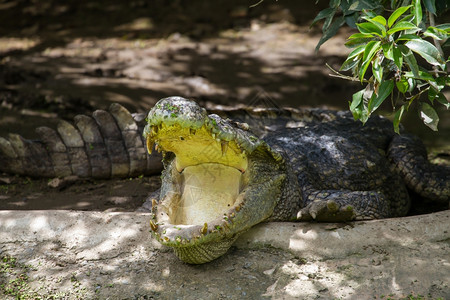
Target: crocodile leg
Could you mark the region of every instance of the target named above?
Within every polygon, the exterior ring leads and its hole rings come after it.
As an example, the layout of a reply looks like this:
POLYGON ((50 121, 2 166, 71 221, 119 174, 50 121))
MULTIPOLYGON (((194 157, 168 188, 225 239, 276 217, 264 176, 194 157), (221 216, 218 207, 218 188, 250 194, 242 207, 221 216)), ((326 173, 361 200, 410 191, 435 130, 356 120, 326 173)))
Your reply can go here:
POLYGON ((65 177, 71 175, 75 175, 81 178, 99 178, 122 177, 157 174, 162 170, 161 156, 156 152, 148 155, 143 142, 142 132, 143 128, 124 107, 118 104, 112 104, 108 112, 99 110, 95 112, 92 117, 81 115, 75 117, 74 124, 61 120, 56 130, 46 127, 41 127, 36 129, 41 141, 27 140, 16 134, 11 134, 6 138, 0 138, 0 172, 24 175, 35 177, 65 177))
POLYGON ((407 134, 403 134, 393 138, 388 150, 388 157, 395 167, 395 169, 403 178, 409 188, 425 198, 444 204, 450 202, 450 166, 438 165, 431 164, 427 158, 427 153, 425 147, 418 137, 407 134))
POLYGON ((309 221, 314 220, 324 222, 342 222, 356 220, 361 220, 385 218, 391 216, 390 208, 390 204, 387 198, 381 193, 373 191, 353 191, 323 190, 311 192, 307 197, 307 205, 298 212, 297 216, 297 220, 302 221, 309 221))
POLYGON ((406 215, 410 207, 410 201, 407 189, 401 178, 394 172, 390 172, 388 168, 381 183, 372 186, 367 185, 365 190, 358 190, 356 185, 348 185, 342 189, 336 189, 329 187, 320 187, 316 180, 305 173, 300 173, 298 178, 301 183, 302 208, 297 215, 297 220, 302 221, 306 221, 315 220, 325 222, 342 222, 354 220, 366 220, 402 216, 406 215))

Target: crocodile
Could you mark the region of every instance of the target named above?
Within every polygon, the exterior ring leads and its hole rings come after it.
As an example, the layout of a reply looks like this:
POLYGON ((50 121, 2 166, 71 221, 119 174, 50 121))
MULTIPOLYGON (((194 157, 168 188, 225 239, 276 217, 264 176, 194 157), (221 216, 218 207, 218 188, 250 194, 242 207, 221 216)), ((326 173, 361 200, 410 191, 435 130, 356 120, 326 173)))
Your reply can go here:
POLYGON ((10 135, 8 139, 0 138, 0 171, 12 173, 51 177, 72 175, 101 178, 155 174, 162 170, 160 191, 148 198, 151 205, 150 231, 159 242, 173 248, 174 252, 182 261, 192 264, 205 263, 224 255, 239 236, 253 226, 264 221, 300 221, 343 222, 405 216, 411 205, 409 191, 414 192, 426 201, 448 207, 450 195, 450 167, 432 164, 428 161, 425 147, 417 137, 406 133, 396 134, 390 121, 380 116, 372 116, 365 125, 355 121, 349 112, 320 109, 234 109, 215 111, 211 115, 195 102, 181 97, 169 97, 159 100, 146 116, 142 114, 132 115, 120 105, 114 103, 108 111, 95 111, 92 117, 80 116, 75 117, 75 126, 62 120, 56 131, 45 127, 37 129, 42 141, 29 141, 17 135, 10 135))

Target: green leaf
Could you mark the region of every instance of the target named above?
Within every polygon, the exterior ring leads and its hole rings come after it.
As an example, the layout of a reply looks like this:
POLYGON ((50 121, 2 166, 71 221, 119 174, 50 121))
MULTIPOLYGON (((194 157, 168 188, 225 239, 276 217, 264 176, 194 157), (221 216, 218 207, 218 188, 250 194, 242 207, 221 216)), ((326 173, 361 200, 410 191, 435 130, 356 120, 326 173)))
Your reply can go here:
POLYGON ((367 44, 367 45, 364 51, 363 62, 361 68, 359 72, 359 76, 361 83, 364 79, 364 76, 369 65, 372 59, 376 53, 380 48, 381 41, 372 41, 367 44))
POLYGON ((360 54, 364 52, 365 46, 366 45, 357 47, 353 50, 352 50, 348 56, 348 58, 352 58, 359 55, 360 54))
POLYGON ((428 101, 429 99, 432 104, 433 102, 436 97, 438 93, 434 88, 430 88, 428 91, 428 101))
POLYGON ((431 76, 431 79, 426 80, 427 82, 432 88, 437 90, 438 89, 439 89, 437 85, 437 83, 434 77, 431 76))
POLYGON ((356 34, 352 34, 348 39, 349 40, 353 39, 368 38, 373 38, 374 36, 373 34, 369 33, 354 33, 356 34))
POLYGON ((383 31, 376 25, 372 23, 368 22, 363 22, 365 23, 358 23, 356 24, 358 29, 361 33, 371 34, 375 34, 381 37, 383 36, 383 31))
MULTIPOLYGON (((364 16, 363 19, 364 19, 376 26, 378 30, 377 33, 379 33, 382 37, 386 36, 386 30, 385 26, 386 24, 386 20, 385 18, 381 16, 377 16, 373 18, 369 18, 364 16)), ((360 25, 365 23, 363 23, 359 24, 360 25)), ((358 24, 356 25, 358 26, 358 24)))
POLYGON ((382 44, 381 47, 382 47, 384 56, 388 59, 393 60, 394 60, 393 47, 394 46, 392 42, 390 43, 382 44))
POLYGON ((436 80, 436 85, 437 83, 438 89, 436 90, 440 91, 445 87, 447 80, 450 85, 450 77, 448 76, 444 76, 446 77, 438 77, 434 80, 436 80))
POLYGON ((375 36, 371 34, 361 33, 355 33, 349 37, 347 42, 345 44, 347 47, 352 48, 362 45, 366 45, 367 43, 375 38, 375 36))
POLYGON ((336 10, 330 7, 319 12, 317 16, 315 18, 310 26, 311 27, 320 20, 328 17, 334 15, 335 11, 336 10))
POLYGON ((375 36, 367 34, 360 34, 362 33, 358 34, 362 37, 353 37, 353 36, 357 35, 355 34, 351 36, 354 38, 348 40, 345 44, 346 47, 351 48, 357 47, 363 45, 365 46, 369 42, 375 39, 375 36))
MULTIPOLYGON (((393 59, 395 64, 399 70, 401 70, 403 65, 403 55, 401 51, 398 47, 394 47, 393 50, 393 59)), ((411 54, 412 56, 412 53, 411 54)))
POLYGON ((358 93, 353 94, 352 98, 352 102, 350 106, 350 110, 352 111, 361 104, 365 90, 366 89, 363 89, 357 92, 358 93))
POLYGON ((425 71, 419 71, 417 76, 412 73, 414 72, 406 72, 405 71, 404 76, 408 78, 413 78, 423 80, 434 80, 434 77, 429 73, 425 71))
POLYGON ((446 82, 446 78, 442 77, 438 77, 433 80, 434 84, 431 84, 431 82, 429 82, 431 87, 428 91, 428 99, 432 102, 430 103, 434 104, 433 101, 436 100, 442 104, 448 109, 450 107, 450 103, 447 100, 445 96, 441 91, 445 86, 446 82))
POLYGON ((375 40, 375 38, 373 37, 369 38, 355 38, 348 41, 345 44, 346 47, 351 48, 357 47, 362 45, 363 46, 367 45, 368 42, 375 40))
POLYGON ((367 86, 366 89, 364 89, 360 91, 353 94, 352 101, 350 104, 350 110, 352 113, 354 119, 356 120, 360 120, 364 123, 367 119, 367 111, 364 107, 364 93, 366 92, 367 86))
POLYGON ((430 26, 427 29, 423 34, 424 34, 424 36, 430 37, 436 40, 444 40, 448 38, 449 38, 450 34, 445 31, 445 30, 430 26))
POLYGON ((344 17, 342 16, 338 18, 337 18, 333 21, 329 27, 323 34, 321 38, 316 46, 315 51, 317 52, 322 44, 325 42, 337 33, 338 29, 344 24, 344 17))
POLYGON ((450 34, 450 23, 443 23, 445 24, 441 24, 434 26, 437 28, 445 31, 450 34))
POLYGON ((377 8, 380 4, 379 5, 379 1, 367 0, 359 0, 355 1, 350 1, 351 5, 348 8, 348 10, 357 11, 361 11, 367 9, 373 9, 377 8))
POLYGON ((397 89, 403 94, 407 92, 409 86, 408 81, 406 78, 402 77, 399 81, 396 82, 397 89))
POLYGON ((426 9, 427 10, 433 14, 437 15, 436 14, 436 9, 435 0, 425 0, 423 1, 426 9))
MULTIPOLYGON (((445 86, 450 86, 450 76, 445 76, 447 77, 442 78, 445 86)), ((450 61, 450 58, 449 59, 450 61)))
POLYGON ((380 59, 381 58, 377 57, 373 60, 372 67, 372 72, 376 80, 376 81, 381 82, 383 77, 383 68, 381 65, 380 59))
POLYGON ((371 10, 364 10, 364 14, 368 16, 370 18, 375 18, 378 14, 375 12, 371 10))
POLYGON ((398 47, 400 50, 402 55, 404 59, 408 65, 414 76, 419 77, 419 68, 416 60, 411 50, 407 47, 403 45, 398 45, 398 47))
POLYGON ((379 15, 371 19, 372 21, 382 25, 384 27, 385 27, 387 22, 386 20, 383 16, 379 15))
POLYGON ((387 34, 390 35, 396 32, 400 31, 413 29, 415 30, 419 30, 419 28, 412 23, 410 22, 405 21, 401 21, 401 22, 396 23, 392 28, 387 31, 387 34))
POLYGON ((342 65, 340 69, 340 71, 347 71, 354 68, 358 63, 359 61, 360 60, 355 57, 351 58, 347 58, 342 65))
POLYGON ((338 8, 338 5, 339 7, 341 1, 339 0, 330 0, 329 6, 334 8, 338 8))
POLYGON ((330 25, 333 20, 333 18, 336 12, 336 9, 333 13, 327 16, 322 27, 322 31, 324 32, 328 29, 330 25))
POLYGON ((421 39, 418 35, 412 34, 402 34, 396 39, 396 43, 397 42, 401 40, 408 40, 421 39))
POLYGON ((351 13, 353 14, 346 15, 344 16, 346 24, 352 28, 356 28, 356 22, 358 21, 359 15, 356 13, 351 13))
POLYGON ((373 93, 372 96, 369 101, 368 106, 369 113, 371 113, 377 109, 382 103, 391 93, 394 87, 394 83, 393 80, 386 80, 388 81, 383 81, 380 85, 378 89, 378 93, 373 93))
POLYGON ((409 78, 407 79, 408 83, 408 92, 410 93, 415 89, 416 85, 416 80, 413 78, 409 78))
POLYGON ((434 45, 427 41, 423 40, 410 40, 412 41, 408 41, 405 45, 406 46, 411 50, 423 57, 427 62, 433 65, 439 66, 442 70, 445 70, 445 62, 443 58, 441 56, 439 52, 434 45))
POLYGON ((438 127, 439 118, 436 112, 433 108, 432 106, 425 102, 421 102, 419 108, 419 115, 422 120, 426 126, 427 126, 434 131, 438 130, 437 125, 438 127))
POLYGON ((342 65, 340 69, 342 71, 346 71, 353 68, 358 62, 359 61, 358 56, 363 54, 365 47, 366 46, 360 46, 356 48, 348 55, 348 56, 346 60, 342 65))
POLYGON ((404 16, 398 21, 398 23, 403 22, 408 22, 412 23, 414 20, 414 16, 413 14, 409 14, 404 16))
POLYGON ((448 101, 443 93, 438 93, 435 99, 436 100, 440 103, 446 107, 446 109, 449 109, 450 107, 450 102, 448 101))
POLYGON ((405 109, 405 105, 402 105, 400 109, 395 114, 393 122, 394 130, 398 135, 399 133, 399 125, 405 109))
POLYGON ((422 20, 422 9, 421 5, 420 0, 413 0, 414 9, 413 7, 415 21, 416 27, 417 25, 418 27, 422 20))
MULTIPOLYGON (((444 42, 441 46, 443 49, 447 47, 450 47, 450 39, 448 39, 448 40, 444 42)), ((450 62, 450 57, 448 59, 450 62)))
POLYGON ((399 17, 403 14, 409 9, 413 6, 411 5, 407 6, 400 7, 394 11, 388 19, 388 27, 391 28, 392 26, 399 17))

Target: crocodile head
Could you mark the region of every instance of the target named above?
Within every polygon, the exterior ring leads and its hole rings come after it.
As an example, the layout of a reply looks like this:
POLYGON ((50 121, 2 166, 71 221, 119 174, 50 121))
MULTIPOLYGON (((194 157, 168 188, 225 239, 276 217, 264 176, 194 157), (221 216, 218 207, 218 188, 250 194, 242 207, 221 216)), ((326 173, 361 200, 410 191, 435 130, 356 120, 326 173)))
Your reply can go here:
POLYGON ((225 120, 214 114, 210 115, 193 101, 178 97, 169 97, 159 101, 149 112, 144 132, 149 153, 154 149, 163 152, 163 160, 165 168, 162 174, 162 184, 159 202, 154 201, 152 211, 151 228, 156 239, 163 244, 172 247, 179 258, 187 263, 198 264, 208 262, 224 254, 240 234, 256 224, 266 219, 271 215, 280 196, 285 177, 284 163, 281 155, 270 149, 267 144, 247 131, 244 125, 225 120))

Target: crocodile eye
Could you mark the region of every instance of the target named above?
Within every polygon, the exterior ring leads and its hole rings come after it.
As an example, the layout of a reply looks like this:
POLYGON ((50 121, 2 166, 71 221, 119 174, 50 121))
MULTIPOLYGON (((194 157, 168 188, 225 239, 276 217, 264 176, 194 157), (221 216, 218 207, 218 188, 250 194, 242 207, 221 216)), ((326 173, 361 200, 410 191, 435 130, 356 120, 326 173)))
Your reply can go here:
POLYGON ((181 141, 184 141, 185 140, 184 137, 181 136, 179 137, 181 141))

